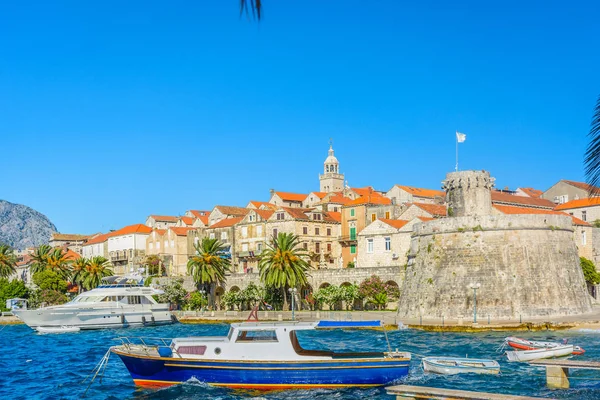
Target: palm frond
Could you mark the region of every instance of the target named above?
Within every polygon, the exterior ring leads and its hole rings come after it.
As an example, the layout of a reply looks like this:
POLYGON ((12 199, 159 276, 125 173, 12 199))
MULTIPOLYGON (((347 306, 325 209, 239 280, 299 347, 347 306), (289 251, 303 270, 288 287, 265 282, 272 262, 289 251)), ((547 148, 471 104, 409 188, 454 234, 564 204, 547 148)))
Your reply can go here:
POLYGON ((597 101, 592 119, 590 131, 588 135, 590 141, 589 142, 585 155, 585 172, 587 183, 590 185, 589 192, 590 197, 600 195, 600 116, 600 95, 597 101))
POLYGON ((262 0, 240 0, 240 16, 245 14, 249 16, 251 12, 253 18, 259 21, 261 20, 262 4, 262 0))

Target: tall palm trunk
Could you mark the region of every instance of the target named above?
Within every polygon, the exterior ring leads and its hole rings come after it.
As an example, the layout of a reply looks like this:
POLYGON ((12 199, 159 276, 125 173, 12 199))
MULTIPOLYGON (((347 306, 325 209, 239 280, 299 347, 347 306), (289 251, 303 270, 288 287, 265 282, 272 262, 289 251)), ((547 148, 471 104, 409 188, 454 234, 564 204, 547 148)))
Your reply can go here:
POLYGON ((287 295, 286 297, 287 291, 287 286, 283 286, 282 288, 283 300, 283 311, 287 311, 289 310, 288 308, 287 295))

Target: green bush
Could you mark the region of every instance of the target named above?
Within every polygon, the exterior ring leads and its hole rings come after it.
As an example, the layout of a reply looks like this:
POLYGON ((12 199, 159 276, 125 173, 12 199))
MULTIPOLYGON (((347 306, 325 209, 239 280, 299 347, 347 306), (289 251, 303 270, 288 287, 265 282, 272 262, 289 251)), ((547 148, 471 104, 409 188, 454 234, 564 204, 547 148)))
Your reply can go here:
POLYGON ((68 286, 68 282, 62 278, 55 272, 53 270, 47 269, 40 272, 35 273, 32 277, 33 282, 39 289, 44 290, 51 290, 56 291, 60 293, 66 293, 68 286))
POLYGON ((600 283, 600 275, 597 271, 595 266, 592 261, 583 257, 580 257, 580 264, 583 271, 584 277, 586 282, 591 284, 595 284, 600 283))
POLYGON ((13 298, 27 298, 29 295, 29 291, 25 285, 23 281, 15 279, 9 282, 8 279, 2 278, 0 280, 0 310, 5 311, 9 311, 6 307, 6 300, 13 298))

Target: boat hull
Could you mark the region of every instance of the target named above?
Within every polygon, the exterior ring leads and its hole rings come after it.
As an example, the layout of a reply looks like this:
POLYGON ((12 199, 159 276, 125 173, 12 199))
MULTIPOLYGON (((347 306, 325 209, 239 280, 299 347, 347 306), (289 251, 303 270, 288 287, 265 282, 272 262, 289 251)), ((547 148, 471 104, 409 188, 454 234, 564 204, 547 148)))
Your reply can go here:
POLYGON ((425 358, 422 360, 424 372, 428 372, 446 375, 451 375, 467 373, 484 374, 490 374, 494 375, 500 373, 500 367, 498 363, 492 360, 470 359, 448 358, 442 358, 438 359, 432 358, 425 358), (450 365, 444 361, 454 361, 456 365, 450 365), (483 365, 476 367, 472 365, 474 363, 479 363, 483 365))
MULTIPOLYGON (((506 343, 511 347, 520 350, 534 350, 546 348, 558 347, 562 344, 551 342, 529 341, 522 339, 512 337, 506 338, 506 343)), ((585 352, 585 350, 579 346, 574 346, 573 355, 583 355, 585 352)))
POLYGON ((530 350, 514 351, 507 351, 506 354, 509 361, 515 361, 519 362, 558 357, 562 357, 567 356, 572 354, 574 346, 570 345, 566 346, 551 348, 530 350))
POLYGON ((216 386, 262 390, 301 388, 330 388, 350 386, 378 386, 388 384, 403 377, 408 374, 410 359, 350 359, 338 360, 334 359, 319 361, 236 361, 202 360, 140 356, 129 354, 113 349, 112 351, 119 356, 129 371, 135 384, 140 386, 155 387, 168 386, 185 382, 194 379, 216 386))

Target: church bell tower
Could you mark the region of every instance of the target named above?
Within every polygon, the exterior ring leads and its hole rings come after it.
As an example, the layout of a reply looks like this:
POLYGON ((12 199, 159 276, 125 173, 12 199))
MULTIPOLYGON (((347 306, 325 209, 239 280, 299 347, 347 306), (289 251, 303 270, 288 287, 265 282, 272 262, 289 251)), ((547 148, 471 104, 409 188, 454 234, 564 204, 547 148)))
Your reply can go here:
POLYGON ((339 173, 339 163, 337 159, 334 154, 334 151, 332 147, 332 142, 330 139, 330 148, 328 152, 328 156, 324 163, 324 174, 319 174, 320 184, 320 192, 328 193, 333 192, 338 192, 344 190, 344 175, 339 173))

